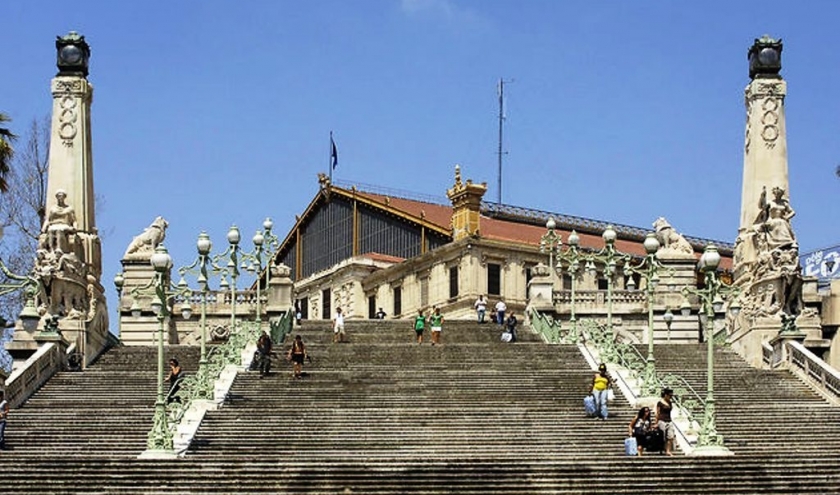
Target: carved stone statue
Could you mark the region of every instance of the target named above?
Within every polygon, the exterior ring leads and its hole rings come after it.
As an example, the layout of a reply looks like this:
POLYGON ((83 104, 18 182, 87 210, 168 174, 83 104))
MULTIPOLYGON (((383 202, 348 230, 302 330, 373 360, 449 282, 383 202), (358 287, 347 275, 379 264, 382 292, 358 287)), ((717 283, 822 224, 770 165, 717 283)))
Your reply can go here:
POLYGON ((149 258, 156 248, 165 238, 165 233, 168 223, 163 217, 158 216, 141 234, 135 236, 127 248, 124 255, 124 259, 144 259, 149 258))
POLYGON ((766 196, 766 188, 763 189, 759 202, 759 213, 754 226, 755 230, 763 235, 757 237, 759 245, 757 247, 759 251, 783 248, 797 248, 796 239, 790 222, 795 213, 788 201, 784 196, 785 190, 779 187, 774 187, 772 191, 773 199, 768 202, 766 196))
POLYGON ((42 248, 52 251, 59 250, 66 253, 72 251, 74 248, 72 241, 76 230, 76 219, 75 212, 72 206, 66 204, 66 194, 64 190, 59 189, 56 193, 56 204, 51 207, 48 211, 43 225, 41 231, 42 235, 41 244, 42 248))
POLYGON ((688 241, 682 235, 675 231, 668 221, 663 217, 659 217, 653 224, 655 231, 656 238, 660 243, 659 253, 677 255, 694 255, 694 250, 688 241))
POLYGON ((741 272, 736 283, 745 289, 742 298, 745 315, 749 317, 779 317, 783 320, 794 318, 803 311, 802 287, 803 282, 796 238, 791 225, 791 220, 795 213, 785 195, 785 189, 776 186, 772 190, 772 198, 768 201, 766 187, 762 191, 759 201, 759 212, 752 226, 741 234, 736 242, 735 261, 741 272))

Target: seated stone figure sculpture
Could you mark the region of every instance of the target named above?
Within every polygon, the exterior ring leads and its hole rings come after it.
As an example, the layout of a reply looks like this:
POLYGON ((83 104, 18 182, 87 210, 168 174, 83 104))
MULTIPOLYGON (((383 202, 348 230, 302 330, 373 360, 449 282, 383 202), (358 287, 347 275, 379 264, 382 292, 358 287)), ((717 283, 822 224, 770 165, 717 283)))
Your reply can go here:
POLYGON ((73 237, 76 232, 76 220, 75 211, 72 206, 68 205, 66 201, 67 194, 64 190, 58 189, 55 195, 57 203, 48 210, 43 226, 41 230, 43 238, 42 243, 42 248, 52 251, 60 251, 66 253, 73 251, 73 237))

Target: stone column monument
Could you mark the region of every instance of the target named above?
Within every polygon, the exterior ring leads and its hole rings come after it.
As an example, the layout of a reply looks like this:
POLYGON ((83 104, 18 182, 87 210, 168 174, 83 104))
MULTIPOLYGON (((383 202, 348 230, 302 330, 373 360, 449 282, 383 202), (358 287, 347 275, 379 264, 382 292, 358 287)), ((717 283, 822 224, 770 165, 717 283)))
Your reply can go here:
POLYGON ((82 35, 71 33, 56 40, 58 73, 51 83, 53 106, 49 162, 46 213, 39 240, 35 270, 40 283, 38 306, 42 319, 37 333, 29 335, 24 331, 17 332, 15 338, 18 343, 46 340, 64 340, 77 346, 77 351, 83 354, 85 365, 103 349, 108 339, 108 315, 103 288, 101 284, 101 246, 95 223, 93 173, 90 118, 92 87, 87 80, 90 48, 82 35))
POLYGON ((787 85, 780 75, 782 42, 766 36, 756 40, 748 53, 750 82, 745 91, 747 115, 745 139, 741 213, 739 232, 735 245, 734 261, 735 283, 741 287, 742 311, 730 336, 733 346, 755 365, 761 365, 761 344, 781 334, 818 338, 820 331, 819 317, 815 311, 804 307, 802 296, 803 278, 798 258, 798 245, 791 222, 795 214, 790 201, 784 105, 787 85))

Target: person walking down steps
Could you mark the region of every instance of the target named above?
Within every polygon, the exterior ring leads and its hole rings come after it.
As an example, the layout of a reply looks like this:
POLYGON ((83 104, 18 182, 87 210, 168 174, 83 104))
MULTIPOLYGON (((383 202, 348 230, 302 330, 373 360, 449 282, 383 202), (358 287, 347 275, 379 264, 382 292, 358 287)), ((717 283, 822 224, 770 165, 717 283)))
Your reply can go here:
POLYGON ((345 341, 345 331, 344 318, 341 307, 337 307, 335 315, 333 321, 333 325, 334 333, 333 342, 336 343, 345 341))
POLYGON ((309 358, 304 344, 300 335, 296 335, 291 347, 288 352, 288 360, 293 363, 293 377, 299 380, 302 376, 302 367, 305 359, 309 358))
POLYGON ((594 375, 592 385, 592 395, 595 399, 596 411, 596 417, 605 420, 608 416, 608 408, 607 404, 609 391, 612 384, 612 379, 607 371, 606 365, 602 363, 598 367, 598 372, 594 375))
POLYGON ((442 330, 442 325, 444 321, 443 317, 440 313, 440 309, 436 307, 434 309, 434 313, 430 316, 429 320, 431 328, 431 338, 432 340, 431 345, 433 346, 440 343, 440 339, 442 330))
POLYGON ((257 344, 258 364, 260 374, 260 378, 262 378, 269 375, 271 366, 272 341, 269 335, 264 331, 258 340, 257 344))
POLYGON ((8 401, 5 398, 5 392, 0 389, 0 450, 6 450, 5 439, 5 432, 6 424, 10 410, 8 401))
POLYGON ((423 340, 423 335, 425 330, 426 318, 423 313, 422 309, 418 310, 418 314, 415 318, 414 323, 414 329, 416 336, 416 340, 418 344, 422 344, 423 340))

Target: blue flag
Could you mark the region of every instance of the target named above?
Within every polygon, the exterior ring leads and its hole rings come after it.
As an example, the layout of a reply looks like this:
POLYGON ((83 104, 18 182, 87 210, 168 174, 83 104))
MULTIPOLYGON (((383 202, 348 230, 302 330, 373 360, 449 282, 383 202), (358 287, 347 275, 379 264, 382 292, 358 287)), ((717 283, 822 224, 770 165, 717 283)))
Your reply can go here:
POLYGON ((333 139, 332 134, 331 132, 330 134, 331 148, 331 165, 332 169, 335 169, 338 163, 338 159, 337 148, 333 139))

